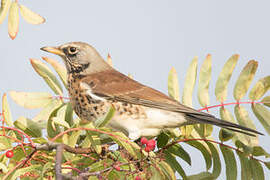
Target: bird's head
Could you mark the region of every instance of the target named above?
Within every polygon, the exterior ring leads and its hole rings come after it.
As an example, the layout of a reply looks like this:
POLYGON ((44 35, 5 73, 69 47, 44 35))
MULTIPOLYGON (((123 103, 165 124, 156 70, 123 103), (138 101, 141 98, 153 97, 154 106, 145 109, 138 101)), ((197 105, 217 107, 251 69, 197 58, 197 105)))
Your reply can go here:
POLYGON ((98 72, 104 71, 111 68, 103 59, 97 51, 92 46, 82 42, 70 42, 57 47, 43 47, 40 49, 60 56, 64 60, 68 73, 84 74, 88 74, 98 72))

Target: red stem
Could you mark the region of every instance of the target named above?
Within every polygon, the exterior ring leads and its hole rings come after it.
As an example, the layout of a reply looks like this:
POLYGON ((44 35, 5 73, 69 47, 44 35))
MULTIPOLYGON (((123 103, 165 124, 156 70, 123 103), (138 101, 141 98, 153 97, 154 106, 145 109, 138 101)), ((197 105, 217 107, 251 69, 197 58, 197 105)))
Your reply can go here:
POLYGON ((264 102, 257 101, 259 102, 252 101, 242 102, 236 101, 238 102, 233 102, 223 104, 225 103, 223 103, 216 105, 211 106, 207 106, 198 110, 199 111, 207 110, 213 108, 217 107, 221 107, 229 105, 233 105, 246 104, 253 104, 262 103, 266 103, 264 102))

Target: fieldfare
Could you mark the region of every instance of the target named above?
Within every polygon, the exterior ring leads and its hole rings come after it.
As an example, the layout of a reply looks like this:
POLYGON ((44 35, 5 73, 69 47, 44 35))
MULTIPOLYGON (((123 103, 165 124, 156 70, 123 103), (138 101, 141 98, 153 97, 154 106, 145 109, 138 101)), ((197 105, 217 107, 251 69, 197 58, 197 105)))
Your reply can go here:
POLYGON ((68 75, 68 88, 69 94, 73 108, 77 115, 84 121, 92 121, 105 114, 111 106, 116 110, 114 115, 108 124, 113 129, 123 132, 132 139, 137 139, 143 136, 157 136, 163 129, 181 127, 179 126, 194 124, 210 124, 238 132, 244 133, 249 135, 262 134, 255 130, 232 123, 219 119, 210 114, 198 111, 181 104, 177 101, 158 91, 142 84, 117 71, 104 61, 98 52, 91 46, 82 42, 72 42, 56 47, 43 47, 41 50, 56 54, 62 57, 66 66, 68 75))

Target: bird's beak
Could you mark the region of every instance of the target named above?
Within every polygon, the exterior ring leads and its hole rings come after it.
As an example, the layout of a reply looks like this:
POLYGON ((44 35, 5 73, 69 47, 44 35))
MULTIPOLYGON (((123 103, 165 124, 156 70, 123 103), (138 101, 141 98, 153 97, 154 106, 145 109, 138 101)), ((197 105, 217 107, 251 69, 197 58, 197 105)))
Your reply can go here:
POLYGON ((39 49, 41 49, 41 50, 55 54, 60 56, 64 56, 65 55, 61 49, 57 47, 43 47, 39 49))

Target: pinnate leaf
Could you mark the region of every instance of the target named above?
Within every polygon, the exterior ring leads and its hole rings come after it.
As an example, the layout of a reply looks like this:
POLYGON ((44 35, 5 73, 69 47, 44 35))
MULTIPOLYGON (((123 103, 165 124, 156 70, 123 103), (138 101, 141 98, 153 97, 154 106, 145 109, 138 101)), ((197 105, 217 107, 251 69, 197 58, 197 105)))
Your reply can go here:
POLYGON ((167 163, 176 171, 183 177, 181 178, 186 178, 186 174, 184 170, 176 159, 174 155, 173 155, 167 151, 165 151, 165 158, 167 163))
POLYGON ((29 109, 41 108, 45 107, 48 103, 50 103, 52 99, 52 95, 50 93, 44 92, 26 92, 10 91, 9 94, 12 99, 19 105, 29 109))
POLYGON ((234 98, 239 101, 241 99, 244 97, 248 90, 256 72, 258 66, 258 62, 254 60, 252 60, 247 63, 247 64, 243 69, 240 74, 234 88, 234 98))
POLYGON ((206 165, 206 169, 209 170, 211 168, 212 164, 212 157, 210 153, 206 147, 201 143, 198 141, 190 141, 186 142, 186 143, 199 150, 202 154, 204 158, 206 165))
POLYGON ((218 79, 216 83, 215 91, 216 99, 220 102, 224 102, 226 99, 227 95, 227 91, 228 83, 231 77, 233 71, 236 65, 240 55, 236 54, 232 56, 231 56, 228 61, 227 61, 223 67, 223 68, 218 77, 218 79))
POLYGON ((266 179, 264 177, 264 171, 261 164, 256 160, 251 158, 250 159, 250 164, 252 172, 252 179, 255 180, 262 180, 266 179))
POLYGON ((174 67, 173 66, 169 73, 168 80, 168 90, 169 96, 178 101, 180 100, 179 89, 179 83, 177 73, 174 67))
POLYGON ((38 25, 36 24, 41 24, 45 22, 45 19, 43 17, 36 13, 30 10, 30 9, 23 5, 20 5, 20 11, 22 16, 28 23, 38 25))
POLYGON ((19 11, 18 3, 15 1, 14 0, 11 4, 10 11, 9 10, 8 25, 8 31, 9 35, 12 40, 15 39, 16 36, 18 32, 19 28, 19 13, 18 9, 19 11))
POLYGON ((270 76, 266 76, 268 77, 265 77, 259 80, 254 86, 251 90, 249 94, 249 98, 252 100, 259 100, 270 88, 270 76))
POLYGON ((237 154, 240 160, 241 168, 241 179, 246 180, 250 180, 252 179, 251 170, 252 172, 250 165, 248 157, 246 157, 243 153, 239 152, 237 152, 237 154))
POLYGON ((34 69, 45 81, 54 92, 58 95, 62 95, 63 91, 61 86, 59 82, 51 70, 43 63, 39 60, 35 59, 30 59, 30 61, 34 69))
POLYGON ((47 57, 42 57, 42 59, 51 65, 57 73, 65 87, 67 88, 67 71, 65 67, 55 60, 51 58, 47 57))
POLYGON ((42 128, 39 126, 41 125, 35 122, 30 119, 26 118, 22 116, 18 118, 14 123, 15 127, 16 127, 22 130, 27 134, 33 137, 41 137, 42 135, 42 131, 41 133, 42 128))
POLYGON ((10 0, 1 0, 0 15, 0 23, 1 25, 4 20, 8 12, 8 11, 10 8, 12 1, 10 0))
MULTIPOLYGON (((249 114, 247 110, 243 107, 239 105, 236 105, 234 109, 237 120, 240 125, 251 128, 252 129, 256 129, 256 128, 253 122, 249 116, 249 114)), ((244 137, 244 138, 240 140, 245 144, 251 146, 251 147, 259 145, 258 144, 258 137, 253 137, 241 134, 238 134, 237 137, 244 137)))
POLYGON ((5 92, 2 98, 2 114, 4 122, 9 126, 13 126, 12 116, 9 105, 7 100, 7 96, 5 92))
POLYGON ((252 111, 253 111, 255 115, 263 126, 267 133, 270 135, 270 111, 262 105, 260 104, 254 104, 250 107, 252 107, 252 111))
POLYGON ((229 180, 236 180, 237 178, 237 166, 235 156, 232 150, 229 148, 222 145, 220 145, 220 149, 223 155, 225 161, 226 169, 226 178, 229 180))
POLYGON ((201 106, 204 107, 208 106, 210 101, 209 98, 209 93, 208 91, 211 78, 212 60, 212 56, 209 54, 208 54, 201 67, 199 75, 198 86, 198 99, 201 106))
POLYGON ((196 56, 191 62, 187 71, 185 78, 185 82, 183 92, 182 100, 183 104, 187 106, 192 107, 192 96, 194 88, 196 81, 197 75, 198 57, 196 56))

